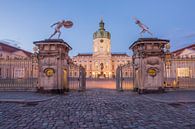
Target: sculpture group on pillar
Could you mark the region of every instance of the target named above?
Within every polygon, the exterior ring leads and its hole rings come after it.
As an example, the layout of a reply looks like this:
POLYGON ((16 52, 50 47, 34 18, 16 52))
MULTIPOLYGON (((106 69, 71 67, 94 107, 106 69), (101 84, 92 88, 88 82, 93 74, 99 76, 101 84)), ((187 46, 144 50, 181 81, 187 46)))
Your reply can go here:
POLYGON ((52 25, 51 26, 51 27, 55 26, 55 30, 54 33, 48 38, 51 39, 57 32, 58 34, 58 39, 59 39, 61 35, 61 31, 60 30, 62 27, 67 28, 71 28, 73 26, 73 22, 69 20, 65 21, 66 20, 61 20, 63 21, 59 21, 55 23, 52 25))
POLYGON ((148 32, 150 35, 154 35, 149 31, 149 27, 145 25, 139 20, 135 17, 132 18, 135 20, 135 24, 137 24, 142 30, 140 33, 142 37, 142 33, 148 32))

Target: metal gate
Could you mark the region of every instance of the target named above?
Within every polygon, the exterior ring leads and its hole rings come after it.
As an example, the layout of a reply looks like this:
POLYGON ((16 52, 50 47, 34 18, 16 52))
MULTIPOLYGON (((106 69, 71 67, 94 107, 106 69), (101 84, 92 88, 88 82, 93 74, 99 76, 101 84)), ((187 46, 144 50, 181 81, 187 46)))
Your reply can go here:
POLYGON ((119 66, 116 70, 116 89, 120 91, 125 90, 132 90, 133 88, 133 68, 131 63, 129 63, 122 66, 119 66))
POLYGON ((33 59, 0 59, 0 90, 4 91, 5 90, 23 90, 27 91, 30 90, 36 90, 38 73, 38 65, 37 60, 32 58, 33 59))
POLYGON ((75 90, 82 91, 86 90, 86 74, 85 69, 81 66, 76 65, 74 64, 70 64, 69 67, 69 75, 68 79, 69 83, 69 89, 71 90, 75 90))

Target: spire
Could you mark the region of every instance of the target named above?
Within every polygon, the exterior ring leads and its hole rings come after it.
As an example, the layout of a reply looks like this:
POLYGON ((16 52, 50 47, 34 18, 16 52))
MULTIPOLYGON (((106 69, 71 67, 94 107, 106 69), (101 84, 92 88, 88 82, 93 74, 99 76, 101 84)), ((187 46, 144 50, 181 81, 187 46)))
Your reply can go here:
POLYGON ((103 22, 103 17, 101 17, 101 22, 103 22))
POLYGON ((100 29, 98 30, 106 30, 104 28, 104 24, 103 19, 101 16, 101 20, 99 24, 100 29))

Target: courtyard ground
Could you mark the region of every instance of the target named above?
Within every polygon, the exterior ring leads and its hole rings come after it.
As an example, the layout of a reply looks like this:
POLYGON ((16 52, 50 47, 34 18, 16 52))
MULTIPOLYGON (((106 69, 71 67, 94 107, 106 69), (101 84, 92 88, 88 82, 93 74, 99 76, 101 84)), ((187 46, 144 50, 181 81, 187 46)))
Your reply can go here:
POLYGON ((29 92, 0 92, 0 129, 23 129, 27 128, 34 129, 102 129, 166 129, 195 129, 195 91, 174 91, 162 94, 154 94, 138 95, 137 93, 129 91, 119 92, 109 89, 89 89, 85 92, 70 92, 65 95, 55 95, 41 94, 29 92), (17 101, 21 100, 19 104, 13 100, 17 101))

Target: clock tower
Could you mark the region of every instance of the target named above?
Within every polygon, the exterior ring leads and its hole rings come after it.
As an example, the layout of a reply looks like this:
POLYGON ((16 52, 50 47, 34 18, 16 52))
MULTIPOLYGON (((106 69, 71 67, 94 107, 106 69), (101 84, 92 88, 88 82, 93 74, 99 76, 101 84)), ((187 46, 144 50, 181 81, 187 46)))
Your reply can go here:
MULTIPOLYGON (((76 56, 73 59, 76 64, 81 65, 86 69, 86 77, 91 78, 114 78, 116 74, 116 70, 118 66, 126 64, 131 62, 131 57, 130 57, 125 53, 115 53, 111 52, 111 37, 110 32, 106 31, 104 27, 104 22, 101 18, 101 20, 99 23, 99 29, 93 33, 93 53, 80 53, 76 56)), ((130 72, 132 71, 122 71, 126 73, 126 75, 130 75, 130 72)))
POLYGON ((93 55, 96 56, 110 56, 111 54, 111 50, 110 37, 110 33, 107 31, 105 31, 104 24, 103 20, 102 19, 99 24, 99 30, 94 33, 93 36, 93 55))
POLYGON ((103 78, 107 77, 111 77, 112 76, 111 69, 112 71, 111 62, 111 48, 110 37, 111 37, 109 32, 105 30, 104 25, 104 23, 102 19, 99 24, 99 30, 94 33, 93 36, 93 52, 92 57, 93 61, 94 61, 92 66, 93 68, 93 77, 103 78))

